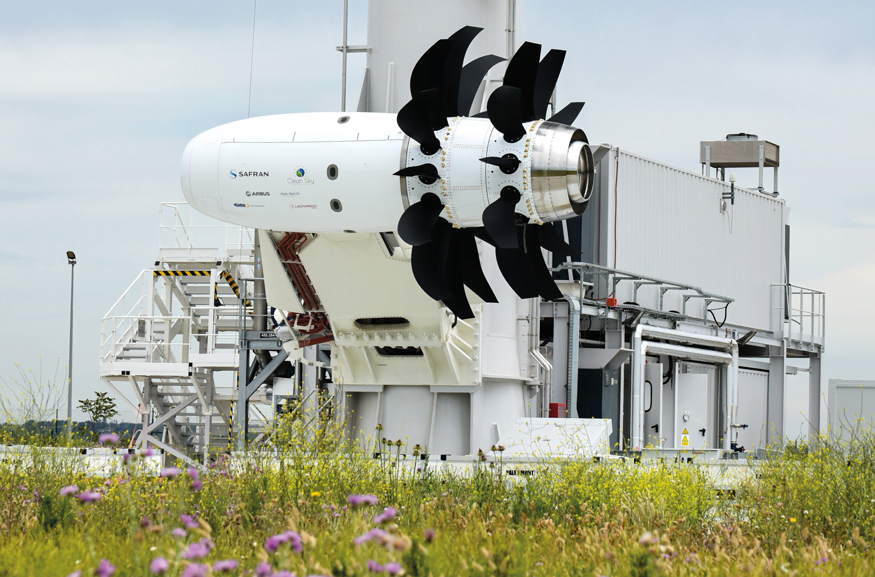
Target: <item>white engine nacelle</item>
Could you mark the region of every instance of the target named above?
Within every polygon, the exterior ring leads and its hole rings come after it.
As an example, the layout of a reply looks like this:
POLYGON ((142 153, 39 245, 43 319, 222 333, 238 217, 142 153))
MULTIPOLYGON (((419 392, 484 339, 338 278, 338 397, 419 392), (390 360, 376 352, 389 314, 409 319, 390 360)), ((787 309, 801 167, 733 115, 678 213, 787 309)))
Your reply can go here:
POLYGON ((541 120, 529 123, 527 137, 508 144, 486 119, 465 117, 449 119, 449 127, 436 132, 443 149, 429 156, 399 130, 394 114, 366 113, 306 113, 279 115, 243 120, 216 127, 195 137, 185 148, 182 166, 182 186, 185 197, 197 210, 224 221, 257 228, 311 233, 396 231, 403 211, 430 191, 439 196, 446 209, 440 215, 456 227, 481 227, 483 210, 498 198, 505 187, 512 186, 521 193, 515 212, 535 223, 554 221, 583 213, 592 188, 592 157, 581 130, 541 120), (439 178, 393 176, 399 169, 430 163, 437 168, 439 178), (519 163, 513 170, 481 162, 482 157, 515 158, 519 163))

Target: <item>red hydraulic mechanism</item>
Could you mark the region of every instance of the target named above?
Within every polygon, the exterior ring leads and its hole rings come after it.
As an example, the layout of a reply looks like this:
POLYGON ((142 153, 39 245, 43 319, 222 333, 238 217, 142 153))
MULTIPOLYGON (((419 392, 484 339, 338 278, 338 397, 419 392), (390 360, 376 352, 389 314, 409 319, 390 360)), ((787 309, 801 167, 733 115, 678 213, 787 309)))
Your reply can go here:
POLYGON ((308 312, 297 314, 290 314, 288 318, 289 326, 294 332, 300 346, 308 346, 328 342, 334 340, 328 317, 322 309, 322 305, 314 288, 299 257, 299 251, 308 239, 307 233, 287 232, 285 237, 276 245, 291 280, 298 294, 303 302, 303 307, 308 312))

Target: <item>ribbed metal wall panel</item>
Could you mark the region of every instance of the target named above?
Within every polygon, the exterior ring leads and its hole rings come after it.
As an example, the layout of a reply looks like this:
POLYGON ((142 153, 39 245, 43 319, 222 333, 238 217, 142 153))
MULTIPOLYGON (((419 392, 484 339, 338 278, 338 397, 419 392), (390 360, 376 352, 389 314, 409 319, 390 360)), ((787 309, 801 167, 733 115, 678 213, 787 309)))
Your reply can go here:
MULTIPOLYGON (((600 232, 608 261, 600 264, 631 272, 696 286, 706 291, 735 299, 728 312, 728 323, 765 330, 770 328, 770 284, 784 282, 783 266, 785 209, 783 200, 762 193, 736 188, 735 206, 728 204, 725 214, 720 212, 721 194, 731 189, 729 184, 653 161, 615 148, 610 155, 610 186, 600 189, 602 210, 606 212, 600 232)), ((658 289, 644 285, 639 290, 637 302, 643 306, 658 308, 658 289)), ((671 291, 665 294, 664 310, 682 310, 682 293, 671 291)), ((704 302, 699 299, 688 301, 687 314, 704 317, 704 302)), ((632 300, 631 282, 616 294, 621 303, 632 300)), ((713 304, 711 309, 719 309, 721 305, 713 304)), ((716 318, 723 319, 721 310, 716 318)))

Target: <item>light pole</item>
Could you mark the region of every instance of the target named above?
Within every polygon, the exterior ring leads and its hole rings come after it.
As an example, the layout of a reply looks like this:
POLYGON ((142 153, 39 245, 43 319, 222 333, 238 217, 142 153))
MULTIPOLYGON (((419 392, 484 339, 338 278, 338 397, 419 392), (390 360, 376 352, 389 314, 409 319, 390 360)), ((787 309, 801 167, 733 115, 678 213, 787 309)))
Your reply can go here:
POLYGON ((68 440, 72 438, 72 363, 73 341, 73 299, 74 277, 74 272, 76 261, 76 257, 73 251, 67 251, 68 262, 71 266, 71 290, 70 313, 70 327, 69 348, 68 371, 68 388, 67 411, 67 419, 66 432, 68 440))

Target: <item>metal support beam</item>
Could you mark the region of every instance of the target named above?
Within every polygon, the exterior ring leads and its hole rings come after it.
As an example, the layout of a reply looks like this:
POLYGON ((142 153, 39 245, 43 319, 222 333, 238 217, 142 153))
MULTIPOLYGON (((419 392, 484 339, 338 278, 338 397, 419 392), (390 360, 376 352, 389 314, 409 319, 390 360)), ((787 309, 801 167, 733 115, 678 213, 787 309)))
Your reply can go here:
POLYGON ((255 392, 274 372, 288 356, 288 352, 283 349, 257 374, 251 382, 246 383, 248 348, 245 342, 241 342, 240 374, 243 380, 239 383, 237 409, 235 417, 237 428, 237 449, 242 450, 245 445, 245 437, 248 427, 248 400, 255 392))
POLYGON ((261 370, 251 382, 245 385, 243 400, 247 401, 256 391, 273 373, 288 356, 288 351, 282 350, 261 370))
POLYGON ((767 441, 769 445, 782 443, 784 436, 785 410, 786 370, 786 349, 782 344, 781 355, 770 357, 767 400, 767 441))
POLYGON ((821 427, 821 357, 811 357, 809 360, 809 402, 808 417, 809 425, 808 438, 809 444, 815 443, 821 427))
POLYGON ((197 395, 192 395, 176 405, 176 406, 165 413, 144 429, 145 433, 148 434, 155 429, 171 419, 181 412, 195 401, 198 399, 197 395))

